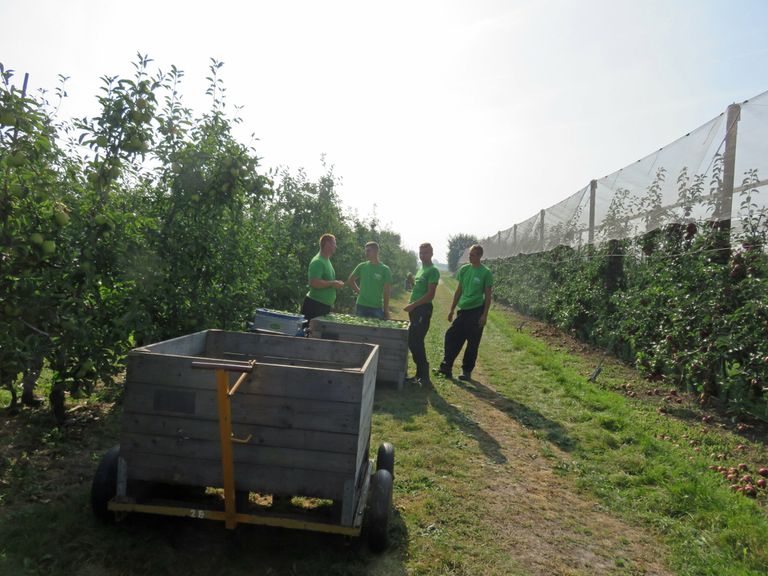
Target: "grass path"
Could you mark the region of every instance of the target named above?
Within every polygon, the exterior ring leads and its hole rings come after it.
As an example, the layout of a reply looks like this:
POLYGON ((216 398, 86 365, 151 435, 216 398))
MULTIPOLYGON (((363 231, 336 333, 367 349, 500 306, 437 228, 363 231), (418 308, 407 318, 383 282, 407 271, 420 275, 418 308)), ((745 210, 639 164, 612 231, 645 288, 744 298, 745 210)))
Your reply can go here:
MULTIPOLYGON (((574 481, 558 474, 557 463, 566 460, 571 440, 559 424, 496 390, 493 383, 514 373, 514 381, 530 377, 516 367, 520 354, 513 351, 496 325, 505 320, 495 313, 484 335, 478 368, 471 383, 434 377, 434 390, 410 390, 400 399, 386 393, 375 408, 392 414, 391 420, 375 424, 374 434, 397 434, 397 426, 411 435, 399 439, 398 453, 397 504, 407 523, 418 528, 408 534, 409 557, 417 559, 410 568, 419 573, 494 574, 669 574, 661 562, 663 546, 656 539, 610 515, 596 499, 579 493, 574 481), (435 442, 431 450, 423 445, 431 441, 435 442), (402 405, 411 405, 410 414, 402 405)), ((433 367, 439 363, 451 291, 441 284, 435 303, 436 311, 428 337, 428 353, 433 367)))
MULTIPOLYGON (((24 411, 16 417, 0 417, 0 574, 93 575, 277 576, 564 575, 755 575, 768 573, 768 526, 765 493, 753 500, 730 491, 721 476, 707 469, 716 454, 720 463, 731 466, 742 460, 753 470, 768 463, 764 434, 735 434, 727 421, 703 425, 695 402, 647 395, 649 384, 618 362, 607 361, 596 384, 587 381, 600 355, 544 326, 496 307, 492 309, 472 383, 433 376, 433 387, 406 386, 402 391, 380 386, 376 391, 372 429, 372 451, 384 440, 396 446, 395 490, 390 549, 376 556, 360 541, 304 532, 244 526, 232 534, 216 523, 133 514, 115 526, 99 525, 89 511, 90 481, 100 454, 118 441, 121 411, 119 402, 96 398, 70 401, 70 425, 57 429, 46 411, 24 411)), ((445 278, 438 290, 426 349, 433 367, 440 362, 453 281, 445 278)), ((400 311, 405 301, 395 300, 392 306, 400 311)))
MULTIPOLYGON (((597 384, 586 381, 598 361, 598 355, 579 344, 562 337, 563 346, 548 344, 535 336, 540 328, 520 330, 522 319, 504 310, 494 309, 481 344, 479 366, 471 383, 435 378, 435 389, 426 394, 427 411, 420 426, 426 426, 433 411, 441 417, 432 425, 448 427, 432 437, 439 438, 436 456, 425 455, 422 471, 450 461, 453 472, 434 478, 446 505, 431 516, 399 499, 404 516, 420 526, 433 522, 448 533, 440 543, 424 544, 422 533, 408 540, 416 558, 434 557, 420 550, 438 548, 442 557, 469 574, 763 574, 768 572, 768 531, 764 495, 758 504, 730 491, 720 476, 708 470, 710 450, 735 463, 737 459, 750 462, 751 469, 768 460, 764 437, 750 443, 720 427, 701 425, 694 403, 676 397, 671 405, 640 399, 635 391, 651 385, 617 362, 607 362, 597 384), (451 522, 433 521, 458 509, 472 517, 473 537, 469 539, 451 522)), ((439 363, 452 283, 450 279, 438 291, 428 349, 433 365, 439 363)), ((406 474, 417 473, 419 463, 411 464, 404 455, 406 474)), ((431 566, 424 573, 440 573, 441 567, 431 566)))

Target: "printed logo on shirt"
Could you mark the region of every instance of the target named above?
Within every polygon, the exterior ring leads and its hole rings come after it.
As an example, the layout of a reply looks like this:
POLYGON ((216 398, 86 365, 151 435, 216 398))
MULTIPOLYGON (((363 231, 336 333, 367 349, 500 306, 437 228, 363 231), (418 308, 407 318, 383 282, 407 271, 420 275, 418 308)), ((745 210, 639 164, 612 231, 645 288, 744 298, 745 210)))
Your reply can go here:
POLYGON ((383 276, 379 273, 374 273, 374 278, 378 280, 380 280, 382 277, 383 276))

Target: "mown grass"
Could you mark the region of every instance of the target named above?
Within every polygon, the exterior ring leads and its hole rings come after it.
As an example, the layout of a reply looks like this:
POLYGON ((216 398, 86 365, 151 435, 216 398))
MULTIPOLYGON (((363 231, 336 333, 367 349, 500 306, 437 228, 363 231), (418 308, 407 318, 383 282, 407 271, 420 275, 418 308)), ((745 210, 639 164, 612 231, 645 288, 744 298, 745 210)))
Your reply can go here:
MULTIPOLYGON (((671 551, 666 562, 680 574, 768 574, 768 522, 764 506, 731 491, 721 477, 707 468, 713 462, 709 451, 724 452, 736 463, 735 445, 745 440, 706 427, 691 419, 685 420, 657 412, 656 406, 641 399, 631 399, 612 390, 625 384, 628 370, 616 368, 604 370, 595 385, 584 378, 595 368, 578 357, 556 351, 515 327, 519 320, 505 311, 494 310, 480 356, 492 384, 506 397, 530 408, 558 425, 565 433, 545 429, 542 437, 567 451, 565 458, 553 463, 564 476, 573 478, 578 487, 595 495, 614 512, 633 523, 647 526, 661 535, 671 551)), ((754 465, 767 455, 761 445, 753 445, 754 465)))
MULTIPOLYGON (((372 457, 379 442, 390 441, 396 446, 395 500, 390 549, 380 555, 371 554, 363 542, 313 533, 243 526, 233 533, 214 522, 133 515, 113 526, 98 524, 89 511, 90 481, 100 453, 119 440, 120 404, 112 405, 96 419, 58 429, 44 412, 22 411, 14 425, 13 448, 0 469, 0 574, 105 575, 161 574, 302 575, 410 574, 510 575, 536 572, 511 554, 490 518, 493 506, 504 505, 482 495, 499 476, 513 476, 523 482, 525 473, 507 462, 508 448, 478 421, 478 409, 490 404, 524 427, 563 484, 602 505, 614 515, 655 535, 666 564, 679 574, 765 574, 768 570, 768 526, 764 509, 753 501, 729 491, 722 478, 707 469, 709 452, 723 452, 735 459, 735 445, 745 440, 676 417, 657 414, 655 406, 615 391, 632 373, 612 363, 607 364, 595 385, 585 380, 594 367, 587 359, 555 350, 518 328, 520 320, 506 311, 494 309, 483 340, 480 359, 485 385, 470 394, 455 382, 435 377, 433 387, 379 388, 376 393, 372 431, 372 457)), ((427 346, 432 365, 440 361, 452 280, 439 290, 427 346)), ((617 550, 611 574, 637 574, 617 550)), ((755 461, 766 454, 754 444, 750 453, 755 461)), ((586 525, 577 528, 588 535, 598 528, 586 525)), ((537 521, 533 518, 519 518, 520 523, 537 521)))

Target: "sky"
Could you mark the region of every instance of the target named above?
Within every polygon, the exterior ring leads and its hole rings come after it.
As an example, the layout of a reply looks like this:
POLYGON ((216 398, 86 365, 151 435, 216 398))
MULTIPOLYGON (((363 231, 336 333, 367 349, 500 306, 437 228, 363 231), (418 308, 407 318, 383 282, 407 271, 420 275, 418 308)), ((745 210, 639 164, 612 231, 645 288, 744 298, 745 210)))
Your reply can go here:
POLYGON ((589 183, 636 161, 719 115, 730 105, 768 90, 768 0, 501 0, 361 2, 325 0, 219 1, 0 0, 0 62, 19 76, 30 73, 30 91, 56 88, 59 73, 68 76, 67 97, 59 113, 62 118, 93 116, 102 75, 131 76, 137 51, 150 56, 154 70, 175 66, 186 73, 182 90, 185 105, 200 113, 210 108, 205 79, 211 58, 219 59, 229 107, 242 106, 238 138, 246 143, 254 133, 263 167, 303 168, 313 179, 325 173, 323 158, 342 182, 338 192, 344 206, 365 218, 375 215, 382 224, 401 235, 404 247, 417 251, 420 242, 432 242, 437 260, 445 261, 449 236, 461 233, 485 237, 507 228, 564 199, 589 183))

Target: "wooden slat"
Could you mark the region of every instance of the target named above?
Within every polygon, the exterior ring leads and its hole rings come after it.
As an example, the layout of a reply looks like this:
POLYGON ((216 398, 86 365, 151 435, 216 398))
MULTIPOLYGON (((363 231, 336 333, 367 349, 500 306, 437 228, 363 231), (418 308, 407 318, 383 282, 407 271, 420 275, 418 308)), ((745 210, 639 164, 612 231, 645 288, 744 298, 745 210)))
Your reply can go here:
MULTIPOLYGON (((345 454, 356 454, 358 450, 358 434, 343 434, 303 430, 296 430, 238 423, 233 432, 236 437, 252 436, 251 444, 268 447, 308 450, 316 450, 322 452, 333 452, 345 454)), ((218 438, 218 422, 213 420, 203 420, 199 418, 150 415, 134 413, 124 411, 122 422, 122 434, 144 434, 170 438, 183 441, 189 439, 205 440, 218 438)))
POLYGON ((135 349, 138 351, 147 351, 157 354, 195 356, 203 354, 206 348, 206 343, 208 336, 208 330, 195 333, 175 338, 135 349))
POLYGON ((400 388, 406 375, 408 362, 407 330, 401 329, 382 328, 339 324, 313 319, 311 334, 313 338, 324 339, 330 331, 333 338, 339 338, 343 341, 359 339, 379 345, 379 356, 377 370, 377 378, 378 382, 394 383, 400 388), (393 334, 391 338, 381 336, 383 334, 393 334))
MULTIPOLYGON (((238 392, 232 401, 232 416, 233 426, 242 423, 283 428, 357 434, 360 408, 358 403, 335 402, 255 395, 238 392)), ((162 406, 158 407, 155 401, 157 396, 175 394, 186 395, 191 392, 187 389, 158 386, 132 382, 127 386, 123 409, 130 413, 180 415, 218 421, 217 402, 215 392, 211 390, 194 390, 194 412, 172 410, 162 406)))
POLYGON ((327 342, 319 343, 315 340, 295 337, 221 331, 211 331, 208 343, 208 354, 236 353, 252 355, 259 354, 270 356, 279 356, 307 360, 329 361, 350 366, 361 366, 369 353, 370 349, 363 347, 358 343, 351 343, 347 345, 335 345, 327 342))
POLYGON ((357 464, 359 468, 364 461, 368 459, 368 443, 370 436, 373 407, 373 403, 375 395, 375 388, 376 374, 373 372, 368 372, 364 388, 364 393, 361 404, 359 430, 360 432, 357 439, 357 464))
MULTIPOLYGON (((343 498, 344 483, 350 477, 344 474, 289 468, 241 464, 235 466, 234 472, 236 489, 269 494, 291 495, 335 499, 343 498)), ((221 461, 141 453, 136 452, 132 454, 127 466, 129 479, 203 487, 222 487, 221 461)))
MULTIPOLYGON (((344 474, 354 478, 356 469, 356 454, 350 454, 261 446, 249 443, 233 445, 233 456, 236 469, 240 465, 251 465, 267 467, 296 468, 313 471, 324 471, 344 474)), ((221 446, 217 437, 206 440, 194 439, 183 439, 135 433, 124 433, 121 437, 121 453, 130 462, 134 453, 174 457, 194 458, 221 461, 221 446)))
MULTIPOLYGON (((236 396, 243 394, 259 394, 267 396, 299 398, 359 403, 361 392, 362 372, 333 370, 321 368, 297 367, 257 364, 251 374, 238 391, 236 396)), ((213 371, 191 370, 191 358, 156 355, 150 354, 133 354, 128 360, 126 383, 127 391, 134 384, 154 384, 194 390, 215 390, 215 377, 213 371)), ((230 386, 234 385, 237 375, 231 374, 229 380, 230 386)))

